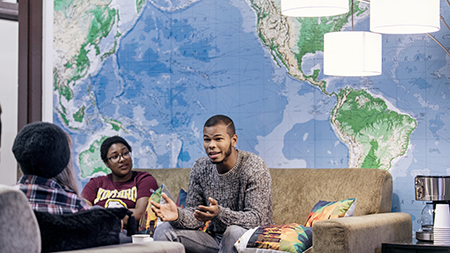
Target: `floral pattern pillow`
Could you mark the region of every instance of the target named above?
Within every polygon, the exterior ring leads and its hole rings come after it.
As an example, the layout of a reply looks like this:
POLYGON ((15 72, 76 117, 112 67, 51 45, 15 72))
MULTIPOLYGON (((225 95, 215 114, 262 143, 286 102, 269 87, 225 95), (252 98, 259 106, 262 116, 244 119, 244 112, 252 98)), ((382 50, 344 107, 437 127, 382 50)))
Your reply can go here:
POLYGON ((345 200, 339 201, 320 201, 316 203, 310 212, 305 222, 304 227, 313 227, 314 222, 322 220, 332 219, 344 217, 348 217, 353 216, 354 211, 356 206, 356 198, 350 198, 345 200))
POLYGON ((271 225, 261 226, 247 231, 235 244, 237 251, 243 253, 255 253, 253 252, 261 253, 284 252, 301 253, 303 252, 312 246, 312 227, 305 227, 299 224, 291 223, 292 224, 276 225, 271 225))

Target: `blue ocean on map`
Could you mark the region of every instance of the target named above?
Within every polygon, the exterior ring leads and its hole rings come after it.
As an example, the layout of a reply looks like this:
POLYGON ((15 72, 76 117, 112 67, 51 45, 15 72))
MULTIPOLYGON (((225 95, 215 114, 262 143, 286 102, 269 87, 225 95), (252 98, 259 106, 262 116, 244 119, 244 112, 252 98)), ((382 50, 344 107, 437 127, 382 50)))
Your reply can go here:
MULTIPOLYGON (((192 127, 200 129, 207 118, 217 113, 225 114, 231 116, 235 122, 239 138, 238 148, 258 153, 254 148, 258 143, 256 136, 265 136, 281 123, 287 99, 283 94, 287 84, 301 82, 288 76, 286 70, 275 64, 271 55, 263 46, 255 30, 244 31, 243 20, 240 10, 224 1, 213 5, 195 4, 175 13, 161 11, 148 4, 133 28, 124 35, 120 42, 120 46, 115 56, 105 60, 100 71, 78 86, 82 91, 86 85, 90 85, 95 96, 99 113, 107 117, 115 118, 126 117, 141 121, 158 121, 150 130, 160 135, 176 133, 184 141, 177 162, 177 167, 191 167, 194 160, 203 155, 200 136, 193 136, 192 127), (135 107, 141 108, 144 112, 141 116, 133 115, 135 107), (279 71, 284 72, 283 80, 279 78, 279 71)), ((343 144, 335 145, 338 140, 327 121, 312 121, 304 124, 316 124, 321 131, 317 133, 313 131, 307 143, 313 144, 315 135, 326 136, 324 141, 307 151, 308 145, 298 145, 282 152, 289 158, 305 159, 314 167, 315 152, 337 149, 338 167, 342 167, 347 161, 342 155, 349 152, 343 144)), ((136 136, 148 138, 147 129, 138 129, 131 126, 128 130, 133 132, 133 136, 127 137, 132 143, 136 136)), ((161 168, 170 167, 168 156, 159 156, 157 163, 161 168)), ((308 85, 303 85, 305 91, 320 97, 325 96, 308 85)), ((325 167, 333 165, 324 161, 315 162, 325 167)), ((75 135, 77 141, 84 141, 86 137, 75 135)), ((135 163, 139 165, 139 157, 135 157, 135 163)), ((327 112, 333 108, 331 102, 327 112)), ((290 133, 285 134, 290 140, 290 133)), ((303 89, 298 89, 299 95, 303 89)))

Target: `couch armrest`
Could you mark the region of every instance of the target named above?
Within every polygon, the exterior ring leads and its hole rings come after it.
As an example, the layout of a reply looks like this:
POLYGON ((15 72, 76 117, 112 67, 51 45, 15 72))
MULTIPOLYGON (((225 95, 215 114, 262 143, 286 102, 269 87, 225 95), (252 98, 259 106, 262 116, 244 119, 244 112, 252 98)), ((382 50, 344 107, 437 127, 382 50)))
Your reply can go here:
POLYGON ((0 251, 17 252, 28 252, 37 253, 41 252, 41 238, 38 223, 26 196, 22 191, 9 186, 0 184, 0 222, 1 226, 0 235, 0 251))
POLYGON ((120 253, 124 252, 131 253, 184 253, 185 251, 184 247, 181 243, 175 242, 154 241, 154 242, 141 243, 139 244, 134 243, 130 243, 115 245, 104 246, 84 249, 69 251, 65 251, 62 253, 120 253))
POLYGON ((313 232, 313 253, 333 253, 337 252, 342 253, 358 253, 363 252, 368 253, 381 252, 381 244, 387 242, 412 242, 412 221, 410 215, 406 213, 394 212, 396 213, 386 213, 357 216, 352 217, 318 221, 314 223, 313 232))

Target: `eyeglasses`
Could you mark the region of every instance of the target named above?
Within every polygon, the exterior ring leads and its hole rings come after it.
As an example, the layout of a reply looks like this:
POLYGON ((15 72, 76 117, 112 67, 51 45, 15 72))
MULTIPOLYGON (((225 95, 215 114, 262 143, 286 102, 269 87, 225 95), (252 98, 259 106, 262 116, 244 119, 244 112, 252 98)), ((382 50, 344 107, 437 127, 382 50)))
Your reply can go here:
POLYGON ((109 159, 112 163, 116 163, 119 162, 121 157, 124 159, 127 159, 131 157, 131 152, 127 151, 123 152, 123 153, 119 155, 115 155, 108 158, 106 159, 109 159))

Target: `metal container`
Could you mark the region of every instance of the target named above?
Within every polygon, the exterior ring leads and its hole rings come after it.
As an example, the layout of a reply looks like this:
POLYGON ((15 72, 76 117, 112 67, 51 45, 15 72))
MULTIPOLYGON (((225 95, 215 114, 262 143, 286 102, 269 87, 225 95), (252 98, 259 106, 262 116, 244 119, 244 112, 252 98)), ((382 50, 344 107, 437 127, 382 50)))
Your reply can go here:
POLYGON ((415 177, 415 199, 422 201, 450 201, 450 176, 429 176, 419 175, 415 177))

